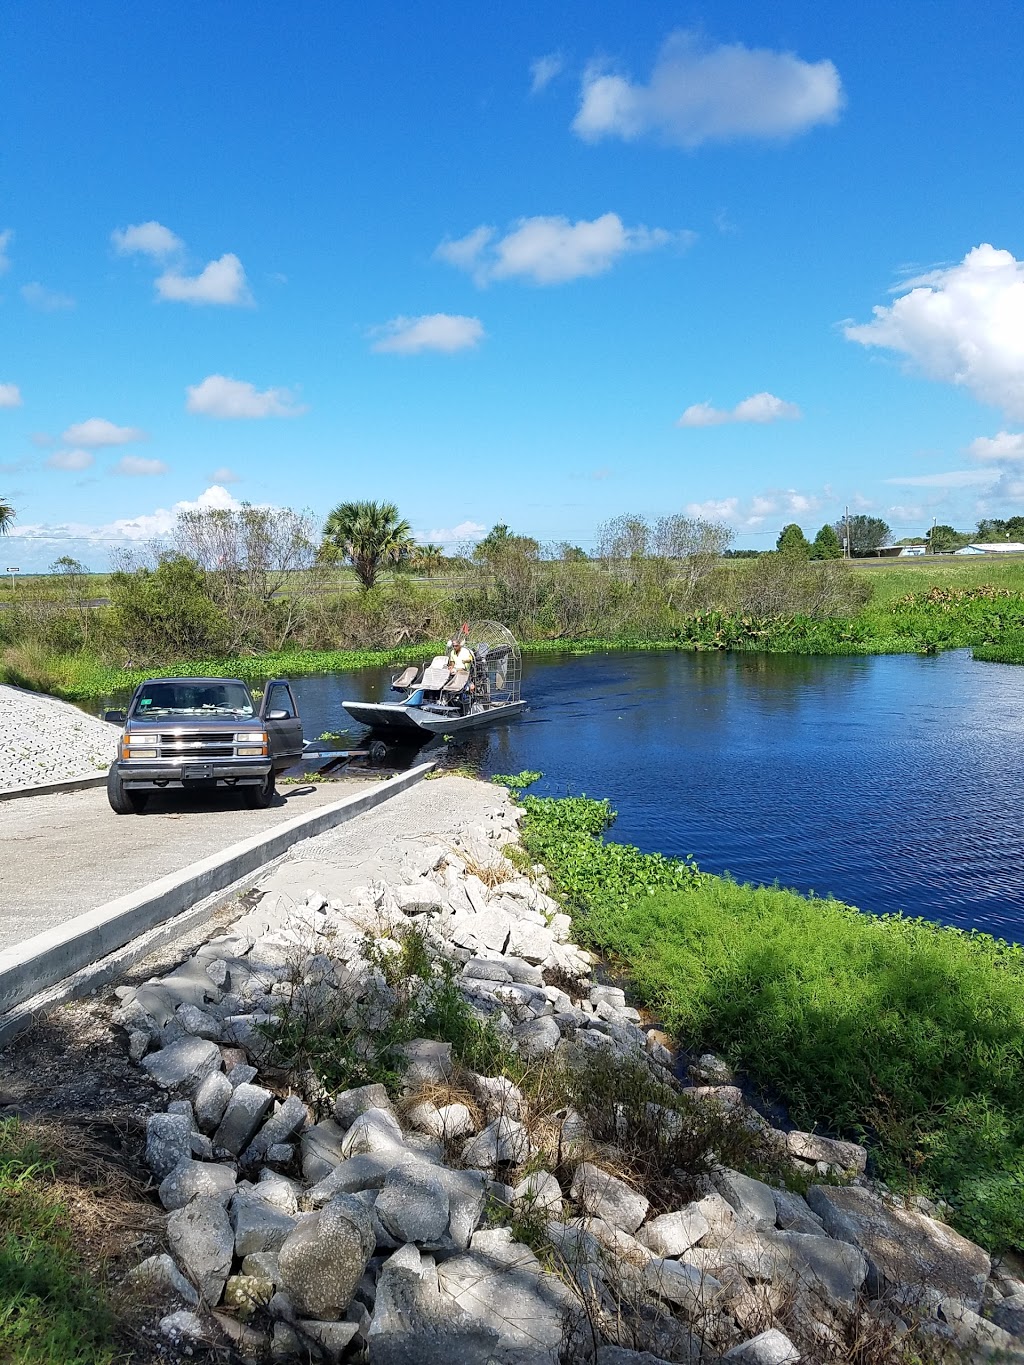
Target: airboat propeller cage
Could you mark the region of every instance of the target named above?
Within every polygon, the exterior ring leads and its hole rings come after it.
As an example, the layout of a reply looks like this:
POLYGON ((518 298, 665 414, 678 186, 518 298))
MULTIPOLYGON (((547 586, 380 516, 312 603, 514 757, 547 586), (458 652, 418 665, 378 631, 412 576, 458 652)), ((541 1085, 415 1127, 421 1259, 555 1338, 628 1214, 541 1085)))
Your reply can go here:
POLYGON ((463 628, 468 645, 475 655, 474 681, 481 682, 486 678, 489 683, 489 700, 493 703, 519 702, 520 698, 522 668, 521 653, 516 639, 508 629, 499 623, 487 620, 478 620, 463 628))

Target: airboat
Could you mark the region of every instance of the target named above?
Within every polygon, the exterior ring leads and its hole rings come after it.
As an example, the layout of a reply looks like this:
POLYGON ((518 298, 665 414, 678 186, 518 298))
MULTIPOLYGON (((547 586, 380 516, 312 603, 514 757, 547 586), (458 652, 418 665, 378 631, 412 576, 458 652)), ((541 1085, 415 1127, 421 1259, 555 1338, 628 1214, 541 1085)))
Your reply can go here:
POLYGON ((515 638, 507 628, 493 621, 477 621, 463 624, 450 640, 446 652, 421 665, 408 667, 392 679, 392 690, 403 695, 400 701, 377 703, 343 700, 343 708, 353 720, 391 738, 424 738, 431 734, 452 735, 509 719, 524 711, 526 704, 521 697, 521 651, 515 638))

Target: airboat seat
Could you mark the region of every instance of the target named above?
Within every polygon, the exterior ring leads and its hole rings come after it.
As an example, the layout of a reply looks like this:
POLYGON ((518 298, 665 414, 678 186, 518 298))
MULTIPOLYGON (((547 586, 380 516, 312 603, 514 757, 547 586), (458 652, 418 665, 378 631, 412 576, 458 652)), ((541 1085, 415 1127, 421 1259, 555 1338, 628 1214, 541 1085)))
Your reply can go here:
POLYGON ((420 671, 419 667, 414 665, 408 668, 393 680, 392 687, 398 690, 403 690, 412 687, 416 681, 420 671))
POLYGON ((444 662, 439 666, 434 662, 425 669, 419 685, 426 690, 441 690, 448 682, 451 676, 451 671, 444 662))
POLYGON ((448 695, 457 695, 465 690, 470 680, 470 675, 467 669, 460 669, 455 672, 447 683, 441 688, 442 692, 448 695))

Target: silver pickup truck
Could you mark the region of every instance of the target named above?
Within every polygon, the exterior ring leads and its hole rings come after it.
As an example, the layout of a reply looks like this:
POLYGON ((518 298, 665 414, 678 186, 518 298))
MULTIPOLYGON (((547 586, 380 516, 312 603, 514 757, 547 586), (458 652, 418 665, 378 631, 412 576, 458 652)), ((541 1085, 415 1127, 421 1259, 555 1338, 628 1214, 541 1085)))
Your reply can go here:
POLYGON ((110 805, 117 814, 140 813, 152 792, 179 790, 239 790, 252 808, 269 807, 276 792, 276 774, 299 760, 304 748, 301 722, 289 683, 281 678, 267 682, 258 707, 245 683, 239 680, 195 677, 151 679, 139 685, 126 711, 107 711, 104 719, 123 725, 117 758, 108 772, 107 789, 110 805))

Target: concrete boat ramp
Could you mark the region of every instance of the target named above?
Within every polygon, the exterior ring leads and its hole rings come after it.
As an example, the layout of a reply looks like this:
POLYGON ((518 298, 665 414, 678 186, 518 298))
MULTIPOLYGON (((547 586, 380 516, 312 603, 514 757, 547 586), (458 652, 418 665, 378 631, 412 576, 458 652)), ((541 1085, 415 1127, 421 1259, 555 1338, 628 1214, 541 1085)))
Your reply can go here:
POLYGON ((152 801, 142 816, 115 816, 101 790, 31 797, 0 805, 0 1045, 29 1025, 38 1014, 113 981, 136 959, 210 918, 227 894, 237 895, 267 875, 276 877, 275 890, 310 881, 302 860, 319 859, 323 873, 340 886, 356 875, 365 881, 370 864, 410 836, 444 828, 434 809, 446 805, 438 790, 450 782, 418 786, 434 764, 425 763, 386 780, 356 780, 282 789, 286 797, 263 812, 213 802, 189 803, 167 797, 152 801))

